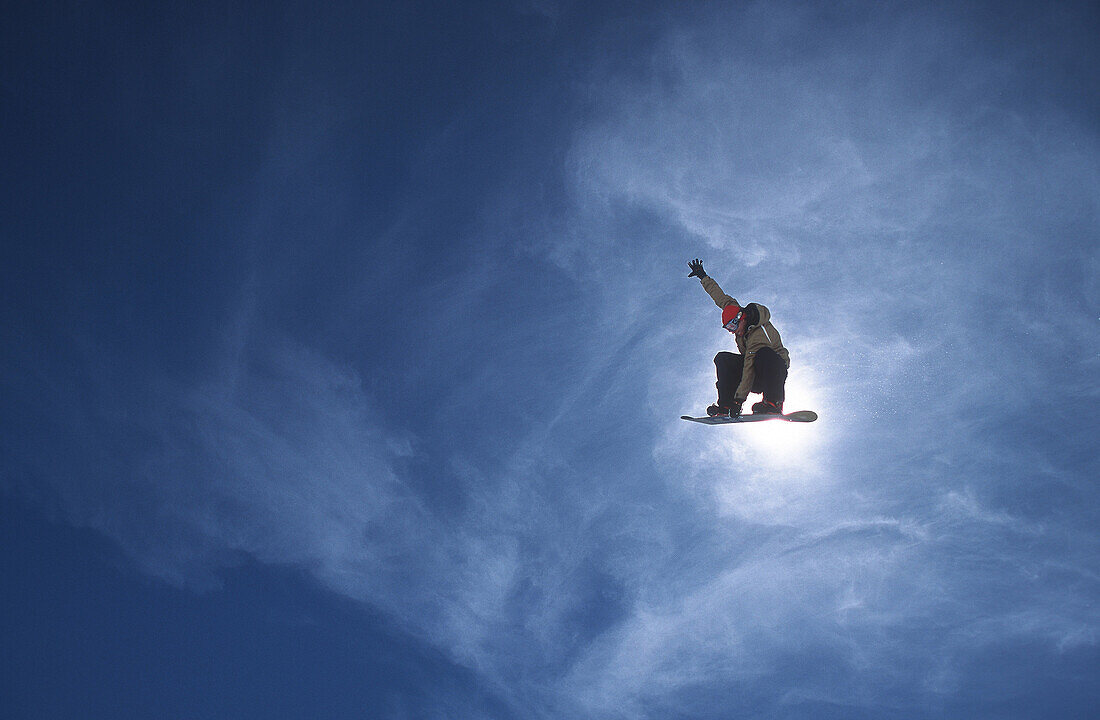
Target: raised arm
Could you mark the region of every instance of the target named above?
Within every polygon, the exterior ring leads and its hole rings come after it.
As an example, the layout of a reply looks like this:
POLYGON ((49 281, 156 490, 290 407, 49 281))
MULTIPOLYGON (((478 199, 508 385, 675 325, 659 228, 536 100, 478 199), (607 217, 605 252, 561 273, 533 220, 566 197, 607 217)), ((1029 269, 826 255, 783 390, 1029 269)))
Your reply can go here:
POLYGON ((688 277, 698 277, 704 289, 719 308, 723 308, 728 305, 732 304, 739 305, 736 299, 724 293, 716 281, 712 278, 706 275, 701 260, 696 259, 688 263, 692 271, 688 277))

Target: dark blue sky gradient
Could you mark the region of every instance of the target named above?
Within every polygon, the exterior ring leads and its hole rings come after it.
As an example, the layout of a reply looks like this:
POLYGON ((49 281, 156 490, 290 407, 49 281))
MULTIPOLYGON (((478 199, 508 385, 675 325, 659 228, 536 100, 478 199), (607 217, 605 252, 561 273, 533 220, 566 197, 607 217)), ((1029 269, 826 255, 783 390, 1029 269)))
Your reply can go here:
POLYGON ((307 575, 292 569, 244 564, 225 574, 222 589, 198 596, 136 576, 115 548, 93 532, 59 527, 23 504, 5 504, 3 520, 3 631, 8 650, 3 661, 3 693, 8 717, 178 717, 207 718, 277 716, 294 717, 430 716, 446 707, 488 717, 507 717, 503 709, 479 691, 475 677, 363 608, 317 588, 307 575))
POLYGON ((6 717, 775 718, 1088 717, 1100 701, 1100 536, 1096 404, 1100 396, 1100 15, 1094 3, 590 3, 503 0, 483 3, 20 3, 0 26, 0 178, 0 561, 4 574, 0 713, 6 717), (713 355, 731 342, 685 263, 695 257, 735 297, 768 305, 792 355, 787 408, 819 411, 815 424, 704 429, 678 420, 713 401, 713 355))

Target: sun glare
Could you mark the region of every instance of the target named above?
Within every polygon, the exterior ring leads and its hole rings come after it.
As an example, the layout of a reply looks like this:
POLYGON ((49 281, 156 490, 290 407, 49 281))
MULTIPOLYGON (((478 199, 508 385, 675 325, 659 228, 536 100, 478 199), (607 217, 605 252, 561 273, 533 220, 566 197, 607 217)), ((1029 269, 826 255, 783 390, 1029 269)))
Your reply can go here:
POLYGON ((815 444, 815 435, 810 424, 786 422, 775 420, 750 425, 744 428, 747 436, 760 452, 773 464, 780 466, 797 465, 805 460, 815 444))
MULTIPOLYGON (((775 420, 746 424, 736 428, 742 437, 730 436, 730 442, 747 443, 756 451, 758 458, 775 467, 792 468, 816 462, 816 451, 821 444, 825 431, 820 420, 810 423, 804 423, 775 420)), ((788 413, 800 410, 814 410, 820 412, 813 392, 794 384, 789 384, 787 390, 788 401, 783 408, 788 413)))

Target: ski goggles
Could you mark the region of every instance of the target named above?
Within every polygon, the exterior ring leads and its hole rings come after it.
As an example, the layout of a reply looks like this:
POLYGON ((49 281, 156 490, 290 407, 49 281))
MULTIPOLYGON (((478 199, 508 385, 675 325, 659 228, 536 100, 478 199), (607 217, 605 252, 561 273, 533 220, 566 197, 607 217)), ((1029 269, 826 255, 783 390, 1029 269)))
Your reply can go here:
POLYGON ((723 326, 726 329, 731 332, 735 332, 742 319, 744 315, 744 310, 738 312, 736 316, 723 326))

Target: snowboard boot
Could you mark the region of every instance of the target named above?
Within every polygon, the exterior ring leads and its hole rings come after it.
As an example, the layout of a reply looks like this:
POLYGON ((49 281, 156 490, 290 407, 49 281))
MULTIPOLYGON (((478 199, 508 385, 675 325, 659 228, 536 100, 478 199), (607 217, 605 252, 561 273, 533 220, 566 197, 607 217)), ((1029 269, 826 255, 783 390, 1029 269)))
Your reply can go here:
POLYGON ((714 404, 707 407, 707 415, 711 417, 729 417, 731 413, 730 408, 714 404))
POLYGON ((782 402, 765 401, 754 403, 752 410, 754 414, 782 414, 782 402))

